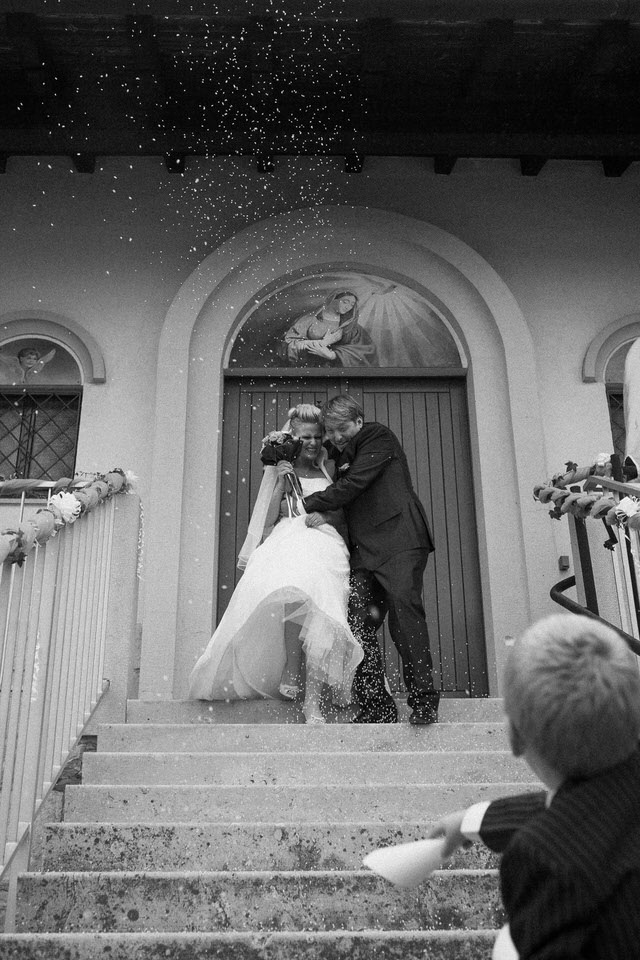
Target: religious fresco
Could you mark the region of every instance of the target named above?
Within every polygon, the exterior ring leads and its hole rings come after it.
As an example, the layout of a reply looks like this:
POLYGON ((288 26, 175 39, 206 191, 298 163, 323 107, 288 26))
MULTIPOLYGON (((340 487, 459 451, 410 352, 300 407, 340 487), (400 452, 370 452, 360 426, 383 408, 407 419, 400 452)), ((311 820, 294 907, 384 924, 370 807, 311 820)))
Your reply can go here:
POLYGON ((357 272, 328 272, 303 279, 277 291, 256 305, 238 332, 231 351, 228 368, 275 367, 309 368, 388 367, 458 367, 462 365, 456 342, 446 325, 423 296, 407 286, 376 276, 357 272))
POLYGON ((77 362, 66 349, 48 340, 32 337, 27 337, 6 343, 0 347, 0 386, 27 386, 72 384, 77 385, 81 383, 80 371, 77 362))

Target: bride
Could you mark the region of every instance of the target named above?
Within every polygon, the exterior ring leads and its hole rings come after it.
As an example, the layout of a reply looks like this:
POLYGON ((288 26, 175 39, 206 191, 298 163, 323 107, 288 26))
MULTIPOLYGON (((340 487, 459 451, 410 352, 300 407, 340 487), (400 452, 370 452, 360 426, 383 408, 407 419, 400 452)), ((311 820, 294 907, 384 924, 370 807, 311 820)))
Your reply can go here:
POLYGON ((319 704, 323 685, 329 684, 336 702, 349 703, 355 670, 364 653, 346 622, 349 585, 349 553, 340 529, 347 532, 342 512, 292 516, 285 497, 286 473, 294 471, 305 495, 322 490, 332 482, 333 463, 326 460, 320 409, 310 404, 300 404, 289 411, 288 431, 302 443, 293 465, 283 460, 274 467, 267 467, 238 566, 242 566, 247 553, 246 569, 214 634, 190 675, 189 697, 194 699, 221 700, 283 697, 296 700, 304 694, 303 712, 307 723, 325 723, 319 704), (267 509, 260 516, 260 501, 267 509), (260 543, 263 526, 266 538, 260 543))

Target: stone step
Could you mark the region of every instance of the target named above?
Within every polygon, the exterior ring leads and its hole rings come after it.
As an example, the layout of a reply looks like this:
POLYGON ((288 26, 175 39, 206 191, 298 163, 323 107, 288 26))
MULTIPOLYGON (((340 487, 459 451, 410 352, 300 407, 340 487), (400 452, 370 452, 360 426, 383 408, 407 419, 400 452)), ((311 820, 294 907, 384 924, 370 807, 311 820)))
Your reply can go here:
POLYGON ((456 930, 420 931, 405 931, 327 932, 301 933, 279 932, 259 933, 140 933, 130 934, 108 933, 24 934, 0 936, 0 955, 3 960, 106 960, 157 960, 161 958, 168 960, 331 960, 342 957, 352 960, 484 960, 488 960, 496 933, 492 930, 456 930))
POLYGON ((267 725, 231 724, 103 724, 98 727, 98 748, 100 752, 225 752, 292 751, 303 752, 342 750, 381 751, 409 750, 414 752, 460 750, 508 750, 509 746, 504 721, 483 722, 443 722, 423 727, 413 727, 407 724, 359 724, 296 725, 273 723, 267 725))
POLYGON ((87 753, 83 759, 82 781, 88 785, 112 784, 179 785, 296 785, 315 784, 321 787, 331 784, 354 785, 380 784, 487 783, 498 781, 537 783, 536 778, 528 766, 507 751, 498 751, 478 753, 474 751, 416 753, 404 751, 382 753, 341 751, 328 753, 160 753, 87 753))
POLYGON ((187 786, 93 785, 67 786, 65 793, 64 820, 75 822, 254 822, 258 821, 307 823, 324 821, 351 822, 366 814, 367 820, 387 822, 427 819, 434 820, 449 812, 477 802, 531 789, 532 784, 506 783, 424 784, 364 786, 360 785, 292 786, 187 786))
MULTIPOLYGON (((132 723, 245 723, 252 724, 279 723, 302 724, 304 719, 299 705, 287 701, 265 700, 253 700, 226 702, 192 701, 153 701, 129 700, 127 706, 127 722, 132 723)), ((439 720, 453 722, 499 721, 503 719, 503 701, 498 698, 445 698, 440 701, 439 720)), ((401 720, 408 720, 410 711, 405 702, 399 698, 397 702, 401 720)), ((343 711, 334 711, 334 719, 347 722, 354 712, 353 708, 343 711)))
POLYGON ((496 929, 503 921, 496 871, 439 871, 417 889, 409 891, 399 889, 367 871, 339 872, 284 872, 73 873, 23 874, 18 878, 19 891, 15 930, 26 933, 98 931, 123 932, 184 930, 195 931, 367 930, 440 929, 496 929))
MULTIPOLYGON (((260 823, 184 824, 168 823, 102 824, 53 823, 46 826, 43 862, 44 871, 66 871, 229 870, 361 870, 363 857, 374 848, 422 839, 428 834, 430 822, 413 822, 371 823, 366 822, 290 824, 260 823)), ((497 857, 479 842, 468 849, 458 851, 446 865, 447 869, 484 869, 497 867, 497 857)))

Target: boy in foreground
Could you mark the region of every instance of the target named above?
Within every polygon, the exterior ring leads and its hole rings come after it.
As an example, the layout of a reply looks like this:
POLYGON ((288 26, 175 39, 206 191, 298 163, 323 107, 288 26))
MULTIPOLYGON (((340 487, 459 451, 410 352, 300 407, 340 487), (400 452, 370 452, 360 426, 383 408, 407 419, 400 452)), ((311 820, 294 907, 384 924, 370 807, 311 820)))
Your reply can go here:
POLYGON ((480 838, 493 850, 503 854, 500 868, 501 892, 510 927, 501 931, 494 949, 494 959, 516 955, 525 960, 626 960, 640 955, 640 675, 636 659, 617 632, 591 619, 573 615, 555 615, 532 625, 509 652, 504 679, 504 703, 513 754, 522 757, 548 788, 546 793, 527 794, 474 806, 447 816, 433 827, 430 836, 445 836, 447 857, 461 844, 480 838))

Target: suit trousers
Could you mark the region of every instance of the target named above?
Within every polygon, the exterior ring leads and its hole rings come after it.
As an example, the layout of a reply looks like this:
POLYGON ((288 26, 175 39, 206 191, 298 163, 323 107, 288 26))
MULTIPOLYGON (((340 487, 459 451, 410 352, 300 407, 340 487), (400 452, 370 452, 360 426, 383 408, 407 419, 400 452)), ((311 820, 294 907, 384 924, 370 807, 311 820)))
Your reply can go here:
POLYGON ((385 675, 383 659, 376 635, 388 613, 389 632, 401 658, 403 677, 408 693, 408 702, 411 707, 430 706, 437 707, 439 696, 433 685, 433 666, 422 596, 423 575, 429 554, 427 549, 414 549, 395 554, 374 571, 361 567, 356 551, 352 559, 349 611, 349 625, 364 649, 364 658, 358 668, 354 682, 354 694, 362 705, 382 706, 388 698, 385 688, 385 675))

